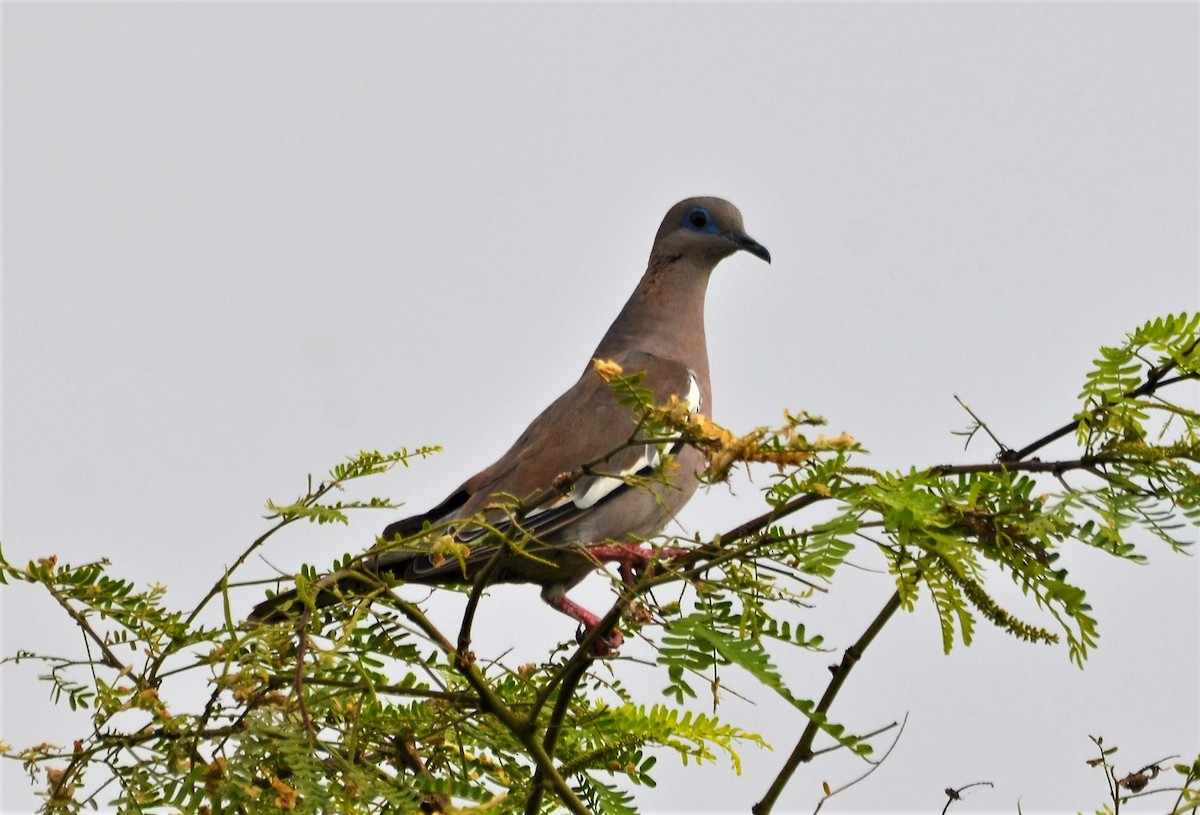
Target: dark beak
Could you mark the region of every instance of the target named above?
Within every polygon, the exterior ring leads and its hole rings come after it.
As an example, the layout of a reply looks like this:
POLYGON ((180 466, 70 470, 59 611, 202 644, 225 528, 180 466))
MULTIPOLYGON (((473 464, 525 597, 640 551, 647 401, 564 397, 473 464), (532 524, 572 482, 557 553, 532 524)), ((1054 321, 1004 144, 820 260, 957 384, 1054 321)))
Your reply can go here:
POLYGON ((766 248, 744 233, 738 232, 727 232, 723 235, 733 243, 738 250, 745 251, 771 264, 771 257, 769 252, 766 248))

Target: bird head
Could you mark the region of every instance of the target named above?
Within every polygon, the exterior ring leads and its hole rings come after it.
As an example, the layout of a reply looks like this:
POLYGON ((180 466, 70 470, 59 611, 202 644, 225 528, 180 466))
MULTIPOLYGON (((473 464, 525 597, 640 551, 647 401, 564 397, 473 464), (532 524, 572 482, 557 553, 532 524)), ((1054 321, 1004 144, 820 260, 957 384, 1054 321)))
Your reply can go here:
POLYGON ((766 248, 748 236, 744 231, 742 215, 734 205, 724 199, 713 197, 696 197, 681 201, 669 210, 657 233, 651 255, 688 258, 710 267, 737 251, 746 251, 770 263, 770 253, 766 248))

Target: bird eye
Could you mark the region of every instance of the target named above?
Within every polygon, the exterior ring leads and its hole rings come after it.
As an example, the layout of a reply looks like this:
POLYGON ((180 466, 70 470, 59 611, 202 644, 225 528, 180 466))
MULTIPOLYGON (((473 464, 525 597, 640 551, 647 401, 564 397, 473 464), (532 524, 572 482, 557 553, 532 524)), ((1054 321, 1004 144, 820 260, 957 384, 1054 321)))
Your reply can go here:
POLYGON ((703 230, 710 224, 710 214, 703 208, 695 208, 689 212, 686 218, 686 222, 693 228, 703 230))

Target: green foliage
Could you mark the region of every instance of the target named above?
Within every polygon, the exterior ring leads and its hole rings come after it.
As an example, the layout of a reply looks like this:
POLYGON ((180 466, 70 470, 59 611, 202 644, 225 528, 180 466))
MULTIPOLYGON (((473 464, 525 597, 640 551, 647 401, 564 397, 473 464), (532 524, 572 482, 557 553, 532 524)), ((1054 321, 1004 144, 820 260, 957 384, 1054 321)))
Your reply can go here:
MULTIPOLYGON (((241 554, 194 608, 171 608, 161 586, 141 588, 112 575, 106 560, 70 566, 50 557, 17 566, 0 557, 0 584, 35 586, 51 596, 85 636, 85 655, 17 654, 1 662, 8 671, 30 661, 43 665, 53 700, 89 716, 89 734, 71 746, 2 747, 41 786, 46 812, 72 812, 110 803, 123 812, 416 812, 420 807, 495 812, 637 813, 636 787, 655 785, 658 758, 669 754, 688 765, 728 759, 740 771, 742 750, 765 747, 761 737, 716 716, 728 688, 761 687, 792 705, 803 733, 756 811, 768 814, 797 765, 833 748, 873 756, 866 724, 833 720, 830 708, 857 661, 895 613, 925 604, 936 612, 945 650, 970 643, 983 623, 1035 644, 1065 642, 1067 656, 1081 667, 1099 637, 1085 591, 1064 565, 1080 545, 1131 563, 1146 562, 1137 533, 1142 529, 1174 551, 1186 551, 1200 517, 1200 414, 1163 392, 1186 381, 1195 392, 1199 315, 1178 315, 1151 321, 1102 354, 1085 380, 1080 412, 1070 423, 1019 451, 1000 444, 993 461, 878 472, 860 463, 864 452, 851 437, 820 434, 821 418, 788 413, 782 426, 737 435, 673 404, 657 405, 637 374, 597 368, 639 420, 627 445, 687 441, 710 456, 709 480, 725 479, 733 466, 773 466, 762 514, 708 540, 689 542, 621 586, 607 622, 628 611, 626 626, 652 642, 664 695, 651 701, 635 698, 621 682, 627 663, 612 659, 604 671, 580 648, 552 651, 536 665, 480 664, 470 650, 472 611, 455 632, 444 632, 383 581, 362 571, 365 556, 344 555, 331 564, 301 567, 295 580, 303 611, 285 624, 251 626, 238 618, 262 588, 238 581, 246 559, 294 522, 347 523, 352 511, 394 507, 381 498, 329 500, 331 491, 436 451, 361 452, 291 502, 267 504, 273 525, 241 554), (781 649, 798 649, 826 661, 828 646, 808 615, 851 559, 882 558, 878 614, 856 642, 836 644, 843 655, 824 688, 795 688, 777 668, 781 649), (314 584, 329 572, 362 574, 358 594, 337 607, 315 608, 314 584), (1080 448, 1053 460, 1033 457, 1054 440, 1073 436, 1080 448), (181 703, 190 678, 202 678, 209 692, 197 710, 181 703), (1011 580, 1020 598, 999 601, 998 585, 1011 580), (652 591, 678 591, 672 603, 654 605, 652 591)), ((1200 763, 1173 768, 1182 778, 1176 812, 1195 810, 1200 763)), ((439 547, 441 530, 427 529, 411 545, 439 547)), ((468 609, 480 601, 481 585, 470 589, 468 609)))
POLYGON ((345 511, 365 508, 378 509, 393 509, 399 506, 381 498, 372 498, 362 501, 321 503, 320 499, 331 489, 338 488, 353 480, 385 472, 398 465, 408 468, 410 459, 415 457, 424 458, 439 451, 441 447, 425 446, 410 452, 405 448, 386 455, 377 451, 363 451, 332 468, 330 472, 330 480, 315 490, 310 487, 308 493, 290 504, 280 506, 268 500, 269 518, 279 518, 288 523, 302 518, 319 524, 334 523, 350 523, 345 511))
MULTIPOLYGON (((1158 367, 1171 364, 1168 373, 1177 377, 1195 376, 1200 359, 1200 349, 1195 342, 1200 319, 1199 314, 1167 315, 1150 321, 1129 334, 1124 344, 1116 347, 1102 347, 1080 395, 1082 409, 1078 416, 1077 434, 1081 445, 1089 452, 1104 450, 1119 442, 1144 440, 1148 437, 1150 415, 1180 416, 1186 420, 1195 420, 1195 411, 1156 399, 1149 387, 1161 384, 1162 375, 1155 373, 1158 367)), ((1196 442, 1195 423, 1186 435, 1191 442, 1196 442)))
POLYGON ((1072 525, 1064 516, 1047 511, 1047 503, 1034 494, 1035 480, 1023 474, 1005 470, 944 476, 928 471, 912 471, 906 474, 883 474, 853 498, 854 512, 876 517, 887 537, 879 547, 906 588, 903 604, 909 609, 918 601, 916 587, 923 582, 929 589, 942 627, 944 649, 949 652, 957 638, 969 645, 977 613, 993 624, 1026 641, 1054 643, 1059 639, 1052 631, 1022 621, 999 605, 983 587, 986 564, 1010 576, 1039 606, 1049 611, 1067 637, 1071 658, 1081 664, 1097 634, 1083 590, 1066 583, 1067 571, 1054 568, 1059 544, 1072 534, 1072 525))

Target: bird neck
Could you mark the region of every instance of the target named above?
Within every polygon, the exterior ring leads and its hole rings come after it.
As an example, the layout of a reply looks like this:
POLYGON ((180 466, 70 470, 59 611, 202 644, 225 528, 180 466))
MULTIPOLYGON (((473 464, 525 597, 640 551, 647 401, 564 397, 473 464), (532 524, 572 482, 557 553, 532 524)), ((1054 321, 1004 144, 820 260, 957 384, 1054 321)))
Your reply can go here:
POLYGON ((682 363, 698 376, 706 390, 709 375, 704 321, 705 295, 713 266, 701 266, 680 256, 652 255, 646 272, 607 334, 595 351, 594 356, 602 359, 613 358, 621 351, 635 350, 682 363))

